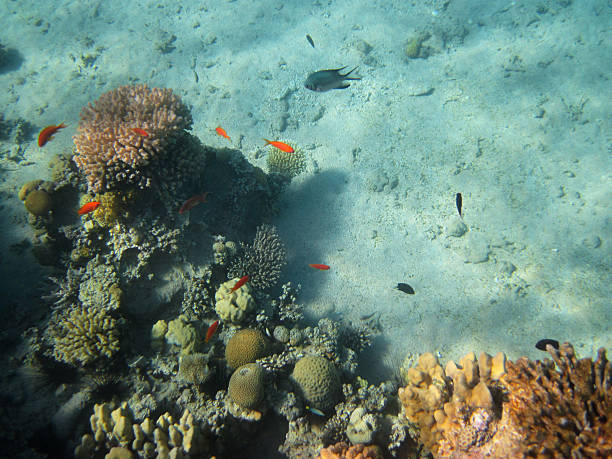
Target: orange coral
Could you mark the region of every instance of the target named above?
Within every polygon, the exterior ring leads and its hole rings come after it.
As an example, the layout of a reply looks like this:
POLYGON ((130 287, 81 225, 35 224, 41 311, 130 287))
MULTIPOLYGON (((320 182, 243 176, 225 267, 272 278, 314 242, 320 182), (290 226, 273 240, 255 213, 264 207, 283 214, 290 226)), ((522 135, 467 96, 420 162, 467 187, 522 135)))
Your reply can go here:
POLYGON ((170 89, 149 88, 145 85, 121 87, 103 94, 94 105, 90 104, 81 111, 77 135, 73 138, 76 150, 73 160, 86 177, 90 191, 97 192, 108 186, 110 181, 129 182, 144 186, 149 186, 150 179, 141 175, 138 169, 160 153, 171 142, 174 135, 191 127, 192 119, 188 109, 170 89))
POLYGON ((381 449, 375 445, 368 446, 361 444, 350 446, 344 442, 340 442, 323 449, 322 449, 316 459, 383 459, 383 455, 381 449))
POLYGON ((502 377, 502 382, 509 390, 509 414, 514 423, 521 426, 525 436, 525 454, 530 457, 612 457, 612 370, 604 349, 599 349, 597 359, 594 363, 591 358, 577 360, 572 345, 565 342, 558 351, 549 345, 547 349, 554 361, 549 360, 532 362, 524 357, 508 364, 508 373, 502 377))

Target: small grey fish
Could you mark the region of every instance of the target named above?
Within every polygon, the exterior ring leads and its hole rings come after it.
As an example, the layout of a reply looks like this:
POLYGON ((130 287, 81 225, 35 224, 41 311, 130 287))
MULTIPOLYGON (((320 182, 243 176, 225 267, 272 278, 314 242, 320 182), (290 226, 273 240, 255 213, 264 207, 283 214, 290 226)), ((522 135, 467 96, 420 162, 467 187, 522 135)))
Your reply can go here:
POLYGON ((343 89, 347 88, 351 85, 343 80, 359 80, 362 78, 354 77, 348 77, 357 67, 344 74, 339 72, 347 67, 345 65, 344 67, 336 69, 321 70, 313 73, 308 76, 305 83, 305 87, 310 90, 318 92, 324 92, 333 89, 343 89))
POLYGON ((312 38, 308 33, 306 36, 306 38, 307 40, 312 47, 315 48, 315 46, 314 42, 312 38))

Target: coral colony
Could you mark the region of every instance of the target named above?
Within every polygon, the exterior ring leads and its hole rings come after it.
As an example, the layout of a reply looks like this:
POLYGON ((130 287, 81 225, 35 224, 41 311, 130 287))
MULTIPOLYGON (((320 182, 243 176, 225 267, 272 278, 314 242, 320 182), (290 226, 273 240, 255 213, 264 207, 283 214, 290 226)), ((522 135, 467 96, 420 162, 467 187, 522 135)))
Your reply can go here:
POLYGON ((398 379, 373 385, 358 375, 357 357, 380 331, 373 320, 357 325, 326 317, 308 326, 297 301, 300 286, 278 284, 288 256, 280 235, 269 222, 280 195, 292 178, 305 171, 306 157, 299 148, 290 153, 274 148, 268 156, 268 174, 248 163, 238 150, 209 148, 188 132, 193 121, 189 109, 170 89, 124 86, 108 92, 82 110, 72 159, 63 155, 52 163, 53 181, 36 180, 25 185, 20 194, 32 224, 42 236, 33 249, 38 261, 57 270, 45 297, 51 307, 43 323, 28 331, 27 371, 40 377, 55 395, 47 398, 54 417, 34 430, 3 422, 2 431, 16 439, 8 455, 38 457, 44 450, 33 437, 43 431, 77 458, 243 457, 266 428, 266 440, 257 458, 280 453, 290 458, 475 457, 612 457, 612 371, 603 349, 595 359, 577 359, 570 343, 546 347, 550 359, 508 361, 504 355, 470 354, 443 367, 432 354, 421 355, 416 364, 397 368, 398 379), (206 196, 180 215, 179 208, 193 196, 206 196), (98 203, 79 216, 75 211, 90 202, 98 203))

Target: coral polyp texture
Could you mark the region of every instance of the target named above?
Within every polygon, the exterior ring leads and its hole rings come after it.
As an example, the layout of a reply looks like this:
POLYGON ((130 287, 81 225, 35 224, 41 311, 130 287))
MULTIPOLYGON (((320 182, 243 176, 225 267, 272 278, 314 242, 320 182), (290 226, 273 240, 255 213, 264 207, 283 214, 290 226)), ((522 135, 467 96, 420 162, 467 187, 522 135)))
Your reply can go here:
POLYGON ((232 375, 229 382, 228 390, 228 394, 232 401, 233 401, 242 408, 247 409, 255 409, 264 397, 264 378, 265 374, 263 368, 259 365, 255 363, 251 363, 239 367, 232 375))
POLYGON ((258 329, 244 329, 239 331, 233 336, 229 340, 226 346, 225 353, 227 363, 230 368, 237 368, 246 364, 255 362, 256 360, 265 356, 268 348, 265 336, 258 329))
POLYGON ((342 388, 339 374, 334 364, 325 358, 320 356, 313 355, 301 358, 295 365, 291 378, 300 393, 309 405, 319 410, 326 411, 331 411, 340 397, 342 388))
POLYGON ((274 149, 268 153, 267 162, 269 172, 279 174, 290 179, 294 178, 305 170, 306 166, 306 158, 303 152, 298 149, 291 153, 276 149, 274 149))
POLYGON ((383 454, 380 448, 376 445, 368 446, 361 444, 350 446, 344 442, 340 442, 323 449, 322 449, 316 459, 383 459, 383 454))
POLYGON ((82 108, 77 134, 73 138, 76 150, 73 160, 87 179, 89 190, 96 192, 106 189, 115 182, 133 183, 141 187, 150 187, 150 177, 140 171, 141 167, 163 152, 181 132, 191 127, 192 119, 189 110, 170 89, 148 88, 145 84, 135 86, 123 86, 105 93, 94 103, 82 108))
POLYGON ((509 391, 509 415, 516 425, 521 426, 521 432, 524 436, 525 453, 526 457, 612 457, 612 367, 606 356, 605 349, 599 349, 597 359, 586 358, 578 360, 570 343, 563 343, 558 350, 548 344, 547 349, 554 361, 549 360, 532 362, 524 357, 508 363, 507 374, 502 377, 502 382, 509 391))
POLYGON ((274 285, 278 281, 282 269, 286 263, 286 251, 275 227, 270 225, 261 225, 257 229, 253 243, 250 245, 242 244, 242 254, 230 264, 228 271, 230 277, 236 278, 240 278, 245 275, 249 275, 249 285, 256 290, 264 290, 274 285))
POLYGON ((75 366, 89 364, 101 358, 111 358, 119 349, 119 334, 116 322, 105 309, 93 307, 75 307, 60 316, 49 328, 49 333, 53 349, 53 354, 56 359, 75 366))

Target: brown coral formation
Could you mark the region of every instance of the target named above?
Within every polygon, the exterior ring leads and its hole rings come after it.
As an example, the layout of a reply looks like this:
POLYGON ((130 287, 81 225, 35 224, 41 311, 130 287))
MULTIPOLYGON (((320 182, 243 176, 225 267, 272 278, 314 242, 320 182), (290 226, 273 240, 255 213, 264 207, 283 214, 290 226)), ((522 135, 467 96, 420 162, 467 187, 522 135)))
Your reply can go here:
POLYGON ((509 390, 509 417, 517 425, 521 425, 524 437, 525 453, 526 457, 612 457, 612 367, 603 348, 599 349, 597 359, 586 358, 578 360, 570 343, 563 343, 558 351, 549 345, 547 349, 553 359, 533 362, 525 358, 508 363, 507 374, 502 377, 502 382, 509 390))
POLYGON ((94 104, 90 104, 81 111, 77 135, 73 137, 76 150, 73 160, 86 177, 90 191, 98 192, 108 187, 110 181, 134 183, 142 187, 150 186, 150 178, 140 176, 139 168, 161 153, 172 141, 176 134, 191 127, 192 119, 188 109, 170 89, 148 88, 145 84, 136 86, 123 86, 103 94, 94 104))
POLYGON ((550 346, 546 349, 554 359, 534 362, 522 357, 515 362, 506 362, 502 353, 493 358, 483 353, 478 360, 470 353, 457 365, 450 361, 444 371, 432 354, 422 354, 416 367, 410 369, 407 374, 408 385, 398 391, 405 417, 418 429, 419 440, 437 457, 454 458, 508 457, 535 457, 542 458, 565 457, 612 457, 612 371, 603 349, 599 350, 597 360, 576 359, 573 348, 568 342, 557 350, 550 346))
POLYGON ((323 449, 322 449, 316 459, 383 459, 383 455, 381 450, 377 445, 368 446, 361 444, 350 446, 344 442, 340 442, 323 449))

